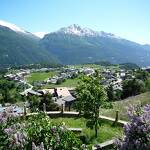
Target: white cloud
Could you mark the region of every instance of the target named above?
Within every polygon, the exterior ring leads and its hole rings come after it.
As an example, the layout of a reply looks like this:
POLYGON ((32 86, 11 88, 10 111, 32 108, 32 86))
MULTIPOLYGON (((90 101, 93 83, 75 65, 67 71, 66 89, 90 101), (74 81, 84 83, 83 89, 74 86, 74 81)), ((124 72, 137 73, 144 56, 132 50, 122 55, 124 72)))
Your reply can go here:
POLYGON ((37 32, 33 33, 33 34, 40 38, 43 38, 45 34, 48 34, 45 32, 37 32))

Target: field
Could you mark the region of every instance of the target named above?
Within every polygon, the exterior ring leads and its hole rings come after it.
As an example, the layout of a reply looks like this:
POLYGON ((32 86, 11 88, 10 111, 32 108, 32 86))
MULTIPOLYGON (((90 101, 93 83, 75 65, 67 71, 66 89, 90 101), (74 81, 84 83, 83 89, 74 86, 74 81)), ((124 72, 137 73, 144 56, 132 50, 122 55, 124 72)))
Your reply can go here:
POLYGON ((101 114, 109 117, 113 117, 114 119, 115 115, 116 110, 119 110, 119 118, 122 120, 128 120, 127 111, 128 107, 131 105, 138 105, 138 104, 142 105, 142 106, 146 104, 150 104, 150 92, 147 92, 136 96, 130 97, 126 99, 121 101, 113 102, 113 109, 101 109, 101 114))
POLYGON ((95 144, 104 142, 104 141, 113 139, 113 138, 122 136, 123 132, 123 131, 122 127, 112 127, 111 123, 106 122, 106 121, 101 122, 101 125, 98 131, 98 136, 95 140, 94 133, 94 129, 92 129, 92 130, 86 127, 86 119, 82 118, 77 118, 79 119, 73 118, 55 118, 57 119, 52 119, 52 122, 61 123, 63 123, 64 122, 67 127, 76 128, 82 128, 82 132, 83 132, 82 134, 86 135, 86 136, 88 139, 89 144, 95 144))
POLYGON ((63 82, 60 84, 48 84, 42 87, 43 88, 48 88, 61 87, 76 87, 78 85, 79 79, 77 78, 73 79, 67 79, 63 82))
POLYGON ((55 72, 49 71, 51 72, 36 72, 32 73, 28 76, 26 78, 29 83, 31 83, 37 81, 43 81, 48 78, 53 76, 57 73, 55 72))

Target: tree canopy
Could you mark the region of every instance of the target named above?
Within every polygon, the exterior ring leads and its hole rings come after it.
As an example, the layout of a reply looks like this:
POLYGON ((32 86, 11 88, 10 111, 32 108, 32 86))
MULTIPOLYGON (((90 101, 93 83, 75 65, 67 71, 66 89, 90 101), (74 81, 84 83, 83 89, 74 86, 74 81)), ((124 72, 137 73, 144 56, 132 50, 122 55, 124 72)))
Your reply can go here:
POLYGON ((107 96, 107 95, 100 81, 101 79, 97 73, 96 76, 84 76, 81 78, 81 82, 79 84, 76 89, 77 94, 77 98, 76 107, 78 111, 82 114, 88 119, 87 124, 88 127, 93 128, 94 126, 95 130, 95 135, 97 138, 97 131, 99 123, 99 108, 104 106, 106 104, 107 96))

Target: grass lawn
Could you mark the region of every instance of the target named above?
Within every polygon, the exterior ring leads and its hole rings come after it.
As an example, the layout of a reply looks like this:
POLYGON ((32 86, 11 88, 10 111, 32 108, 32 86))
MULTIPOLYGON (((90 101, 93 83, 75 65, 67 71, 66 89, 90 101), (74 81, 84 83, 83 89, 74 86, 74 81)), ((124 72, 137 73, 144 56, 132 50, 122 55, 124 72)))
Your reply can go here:
POLYGON ((89 144, 94 144, 101 143, 107 140, 111 140, 112 138, 119 137, 123 135, 123 131, 122 127, 116 126, 118 127, 112 127, 111 125, 112 123, 105 122, 103 121, 98 131, 98 136, 96 139, 95 136, 94 129, 92 129, 92 130, 86 127, 86 119, 82 118, 55 118, 57 119, 52 119, 53 122, 60 123, 64 122, 67 127, 76 128, 82 128, 82 132, 83 132, 82 134, 86 135, 88 138, 89 144))
POLYGON ((57 85, 58 84, 48 84, 41 88, 48 88, 61 87, 76 87, 78 85, 79 79, 77 78, 73 79, 66 79, 65 82, 62 83, 57 85))
POLYGON ((113 117, 114 119, 116 110, 119 110, 119 119, 128 121, 127 110, 130 105, 136 105, 141 104, 142 106, 146 104, 150 104, 150 92, 145 92, 147 93, 143 93, 139 95, 127 98, 127 99, 121 101, 113 102, 113 109, 102 109, 101 114, 109 117, 113 117))
POLYGON ((35 81, 43 81, 48 78, 53 76, 56 75, 56 72, 55 72, 49 71, 51 72, 36 72, 32 73, 28 76, 26 78, 29 83, 31 83, 35 81))

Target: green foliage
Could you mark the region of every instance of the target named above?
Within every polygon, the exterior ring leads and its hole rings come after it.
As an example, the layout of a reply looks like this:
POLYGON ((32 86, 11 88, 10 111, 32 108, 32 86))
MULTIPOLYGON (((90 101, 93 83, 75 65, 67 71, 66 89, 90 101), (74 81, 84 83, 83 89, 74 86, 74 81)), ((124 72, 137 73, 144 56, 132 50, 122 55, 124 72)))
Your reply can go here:
POLYGON ((109 101, 114 101, 115 100, 115 96, 114 92, 113 87, 111 84, 106 90, 107 92, 107 96, 109 101))
POLYGON ((100 61, 93 63, 99 65, 104 66, 112 66, 113 64, 108 61, 100 61))
POLYGON ((114 90, 112 85, 111 85, 106 88, 108 100, 110 102, 120 100, 122 96, 122 91, 118 89, 114 90))
POLYGON ((65 83, 65 79, 61 78, 57 80, 56 85, 59 85, 63 83, 64 81, 65 83))
POLYGON ((76 78, 72 79, 66 79, 65 81, 60 84, 49 84, 42 87, 44 88, 48 88, 61 87, 76 87, 78 84, 80 80, 78 79, 80 78, 76 78))
POLYGON ((43 63, 31 64, 17 65, 10 67, 13 69, 35 69, 48 68, 55 68, 64 66, 60 64, 56 62, 57 63, 52 62, 54 63, 43 63))
POLYGON ((37 96, 28 96, 27 99, 28 100, 30 104, 30 108, 31 112, 34 112, 43 111, 43 106, 44 108, 43 104, 45 103, 46 109, 46 111, 58 111, 59 109, 59 108, 58 104, 54 103, 54 100, 52 100, 52 95, 48 94, 42 96, 41 97, 37 96))
POLYGON ((58 123, 62 123, 66 125, 67 127, 72 128, 82 128, 82 132, 80 136, 79 134, 79 138, 83 141, 84 144, 95 144, 105 142, 105 141, 113 139, 114 137, 118 137, 118 136, 122 135, 123 131, 122 133, 123 130, 121 126, 112 126, 112 122, 105 121, 103 120, 99 120, 100 124, 98 131, 98 136, 99 137, 95 138, 95 131, 92 129, 87 127, 87 120, 84 118, 83 117, 79 118, 64 118, 60 117, 58 118, 54 118, 53 117, 52 122, 58 123))
POLYGON ((50 72, 36 72, 32 73, 28 76, 26 78, 29 83, 35 82, 38 81, 43 81, 57 74, 55 73, 57 72, 48 71, 50 72))
POLYGON ((105 116, 115 118, 116 114, 116 110, 119 110, 119 119, 127 121, 129 121, 128 119, 127 112, 127 108, 131 105, 135 105, 133 106, 139 105, 143 106, 147 104, 150 104, 150 92, 145 92, 147 93, 142 93, 142 94, 130 97, 129 97, 126 99, 118 101, 112 102, 111 102, 113 106, 113 108, 111 109, 101 109, 101 114, 105 116))
POLYGON ((145 85, 148 91, 150 91, 150 77, 145 81, 145 85))
POLYGON ((141 80, 145 83, 145 87, 148 92, 150 89, 150 75, 147 71, 141 70, 136 70, 138 71, 134 72, 135 78, 141 80))
POLYGON ((122 63, 124 64, 120 64, 120 68, 123 69, 130 70, 137 69, 141 68, 136 64, 132 63, 122 63))
POLYGON ((52 100, 52 95, 48 94, 47 94, 42 97, 41 98, 39 105, 39 109, 42 110, 43 110, 43 103, 45 103, 46 107, 46 111, 56 111, 57 110, 58 112, 59 108, 58 104, 54 103, 54 100, 52 100))
POLYGON ((149 76, 148 72, 144 71, 139 69, 140 70, 138 70, 134 72, 135 78, 140 80, 145 81, 147 80, 149 76))
POLYGON ((25 64, 40 63, 44 62, 51 63, 57 63, 57 61, 49 52, 42 48, 39 44, 39 39, 31 34, 23 34, 15 32, 7 28, 1 26, 0 29, 0 67, 5 67, 16 66, 25 64))
POLYGON ((37 96, 33 96, 35 95, 31 96, 28 96, 27 98, 30 104, 30 110, 31 112, 35 112, 39 110, 40 98, 37 96))
POLYGON ((145 66, 150 64, 150 60, 148 56, 146 56, 147 52, 147 51, 144 46, 139 45, 136 43, 130 41, 124 40, 116 40, 116 38, 112 38, 100 36, 95 37, 79 36, 69 34, 65 34, 61 33, 53 33, 49 34, 42 39, 41 42, 43 46, 44 47, 55 55, 64 64, 76 64, 89 63, 93 63, 100 60, 103 61, 111 61, 111 63, 118 64, 118 63, 127 62, 131 62, 136 63, 139 65, 145 66), (143 56, 144 60, 144 62, 140 61, 143 56), (129 57, 124 57, 127 56, 129 57), (114 58, 116 59, 111 59, 114 58))
POLYGON ((19 84, 13 81, 6 80, 4 77, 1 77, 0 80, 0 92, 1 96, 0 99, 0 103, 14 103, 20 101, 22 101, 23 100, 19 93, 20 91, 21 93, 24 89, 24 85, 23 84, 19 84))
POLYGON ((15 119, 13 118, 5 118, 8 120, 4 123, 0 124, 1 129, 0 136, 1 141, 0 142, 1 149, 6 149, 17 150, 24 149, 22 150, 34 149, 38 149, 38 147, 43 147, 43 150, 47 150, 51 149, 56 150, 64 150, 81 149, 81 142, 73 132, 67 130, 65 126, 51 122, 50 118, 44 114, 39 114, 37 115, 33 115, 26 118, 20 118, 20 117, 15 119))
POLYGON ((15 83, 12 81, 8 81, 4 79, 1 79, 0 82, 0 92, 2 96, 1 102, 4 103, 8 103, 6 102, 13 103, 15 102, 15 95, 14 97, 15 94, 13 90, 15 89, 15 83), (12 96, 12 91, 14 93, 12 96))
POLYGON ((94 125, 95 129, 95 135, 97 138, 97 131, 99 123, 98 121, 99 115, 99 108, 105 105, 107 97, 106 93, 103 87, 100 83, 100 76, 99 78, 97 71, 95 77, 89 76, 83 76, 80 83, 79 84, 76 89, 77 95, 76 109, 85 116, 88 120, 87 125, 93 127, 94 125))
POLYGON ((145 84, 142 80, 134 79, 128 79, 124 81, 123 82, 123 98, 129 97, 130 96, 134 96, 138 94, 143 93, 145 90, 145 84))

